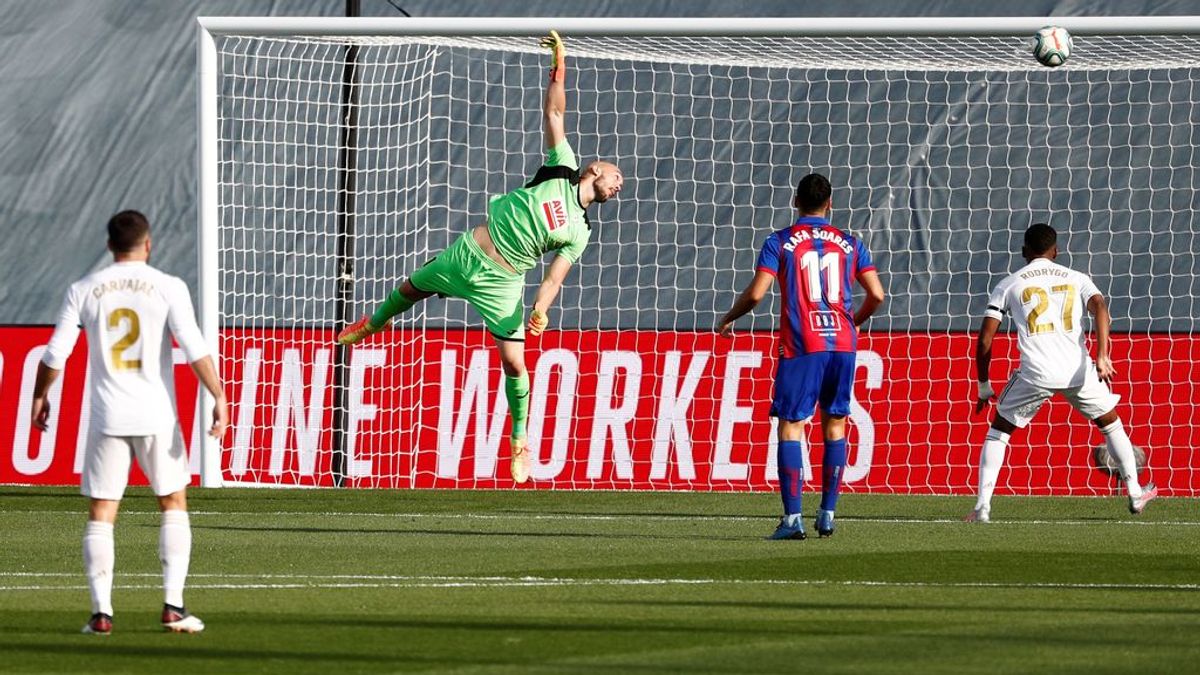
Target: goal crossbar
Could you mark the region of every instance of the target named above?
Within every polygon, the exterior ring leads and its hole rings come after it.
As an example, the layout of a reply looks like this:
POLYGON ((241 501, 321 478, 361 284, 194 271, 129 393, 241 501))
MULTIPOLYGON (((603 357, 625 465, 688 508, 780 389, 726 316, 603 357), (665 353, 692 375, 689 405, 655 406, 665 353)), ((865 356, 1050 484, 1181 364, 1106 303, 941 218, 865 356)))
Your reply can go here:
POLYGON ((199 27, 212 34, 246 33, 265 36, 296 35, 330 36, 383 35, 438 35, 447 36, 480 35, 506 36, 539 35, 552 27, 565 34, 588 36, 814 36, 888 36, 1005 35, 1031 33, 1048 24, 1058 25, 1076 34, 1104 35, 1138 33, 1170 35, 1200 32, 1199 15, 1159 17, 1135 16, 1092 17, 1078 16, 1044 17, 938 17, 806 18, 580 18, 545 17, 535 18, 391 18, 287 17, 198 17, 199 27))

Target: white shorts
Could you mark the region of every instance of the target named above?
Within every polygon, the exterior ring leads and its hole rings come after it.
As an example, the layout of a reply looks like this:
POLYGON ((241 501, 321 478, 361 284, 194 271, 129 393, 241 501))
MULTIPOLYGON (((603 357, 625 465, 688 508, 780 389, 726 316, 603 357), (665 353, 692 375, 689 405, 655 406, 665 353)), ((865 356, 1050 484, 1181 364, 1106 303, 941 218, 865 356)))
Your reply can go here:
POLYGON ((1005 388, 1000 393, 997 400, 997 415, 1020 428, 1025 428, 1036 414, 1044 402, 1056 393, 1060 394, 1078 411, 1091 421, 1113 410, 1120 401, 1120 396, 1112 392, 1108 385, 1099 379, 1094 364, 1089 364, 1083 384, 1077 387, 1065 388, 1049 388, 1029 382, 1022 378, 1019 370, 1014 372, 1005 388))
POLYGON ((109 436, 93 431, 89 431, 81 478, 81 494, 96 499, 121 500, 128 482, 132 457, 136 455, 138 463, 156 496, 165 496, 183 489, 189 485, 191 477, 186 449, 180 429, 176 425, 170 432, 147 436, 109 436))

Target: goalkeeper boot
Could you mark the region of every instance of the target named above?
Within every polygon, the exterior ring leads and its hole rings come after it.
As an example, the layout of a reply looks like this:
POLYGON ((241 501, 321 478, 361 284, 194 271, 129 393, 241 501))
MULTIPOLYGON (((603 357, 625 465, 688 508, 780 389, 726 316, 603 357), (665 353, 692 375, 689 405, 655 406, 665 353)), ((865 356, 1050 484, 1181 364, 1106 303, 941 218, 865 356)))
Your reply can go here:
POLYGON ((985 524, 990 522, 990 507, 981 507, 973 510, 963 518, 963 522, 974 523, 980 523, 985 524))
POLYGON ((1130 497, 1129 504, 1129 509, 1132 514, 1137 515, 1141 513, 1149 502, 1157 497, 1157 486, 1153 483, 1149 483, 1144 488, 1141 495, 1137 498, 1130 497))
POLYGON ((104 613, 95 613, 90 618, 86 625, 82 628, 82 634, 110 635, 112 631, 112 617, 104 613))
POLYGON ((164 604, 161 618, 163 627, 170 632, 185 633, 198 633, 204 630, 205 625, 199 618, 191 614, 183 607, 178 607, 168 604, 164 604))
POLYGON ((818 533, 819 538, 831 537, 835 531, 834 516, 834 512, 821 509, 818 509, 815 521, 814 526, 818 533))
POLYGON ((792 514, 781 517, 780 522, 776 529, 771 535, 766 538, 769 540, 803 540, 808 538, 803 526, 801 514, 792 514))
POLYGON ((522 484, 528 480, 530 473, 530 459, 527 447, 527 442, 525 438, 510 438, 511 457, 510 468, 511 477, 516 484, 522 484))
POLYGON ((381 326, 376 327, 371 324, 369 316, 363 316, 360 320, 346 327, 340 331, 336 339, 337 343, 343 345, 352 345, 357 343, 369 336, 384 330, 390 325, 390 320, 381 326))

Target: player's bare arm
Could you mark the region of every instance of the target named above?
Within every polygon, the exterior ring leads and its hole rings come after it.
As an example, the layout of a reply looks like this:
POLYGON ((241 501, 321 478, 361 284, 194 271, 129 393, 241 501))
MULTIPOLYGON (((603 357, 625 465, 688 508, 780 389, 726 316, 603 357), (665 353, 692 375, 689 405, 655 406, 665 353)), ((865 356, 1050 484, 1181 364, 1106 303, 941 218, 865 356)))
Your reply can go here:
POLYGON ((755 275, 751 282, 744 290, 727 313, 723 316, 718 325, 718 334, 728 338, 733 336, 733 324, 741 317, 753 310, 762 300, 770 289, 775 280, 774 276, 769 273, 759 270, 755 275))
POLYGON ((565 139, 564 116, 566 105, 565 80, 565 45, 556 31, 551 31, 549 35, 541 39, 540 44, 551 51, 552 59, 549 78, 543 104, 543 124, 545 147, 552 148, 565 139))
POLYGON ((1111 341, 1110 337, 1111 317, 1106 301, 1102 295, 1097 293, 1088 300, 1087 308, 1092 317, 1096 333, 1097 353, 1096 364, 1098 377, 1106 383, 1110 384, 1116 373, 1111 360, 1111 341))
POLYGON ((990 383, 990 367, 993 341, 1001 322, 993 317, 985 317, 982 321, 977 339, 976 352, 976 363, 978 390, 976 400, 975 413, 981 412, 996 395, 990 383))
POLYGON ((198 379, 214 398, 213 421, 208 434, 216 439, 220 439, 228 426, 229 417, 227 400, 218 374, 210 356, 206 356, 191 363, 191 367, 198 379))
POLYGON ((39 362, 36 377, 34 390, 32 398, 31 412, 32 426, 43 432, 49 430, 48 421, 51 410, 48 400, 48 393, 51 386, 60 376, 61 371, 50 367, 43 363, 39 362))
POLYGON ((561 256, 555 256, 547 268, 542 282, 537 291, 531 314, 526 327, 531 336, 538 336, 547 328, 549 320, 548 315, 549 307, 553 304, 572 265, 570 261, 561 256))
POLYGON ((865 291, 865 297, 854 317, 854 323, 856 327, 860 326, 872 316, 882 304, 885 298, 884 288, 877 272, 873 270, 869 270, 858 276, 858 281, 865 291))

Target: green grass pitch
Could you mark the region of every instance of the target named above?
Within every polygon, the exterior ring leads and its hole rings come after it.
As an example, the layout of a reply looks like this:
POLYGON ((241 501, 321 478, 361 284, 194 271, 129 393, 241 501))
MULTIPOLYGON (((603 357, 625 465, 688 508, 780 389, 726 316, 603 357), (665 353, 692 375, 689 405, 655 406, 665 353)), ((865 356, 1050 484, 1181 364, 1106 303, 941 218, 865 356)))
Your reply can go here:
POLYGON ((194 543, 187 604, 209 626, 202 635, 168 635, 159 628, 158 516, 145 490, 131 491, 118 524, 114 635, 105 637, 79 635, 90 609, 79 553, 86 502, 72 489, 0 487, 0 671, 117 673, 502 672, 930 672, 1194 672, 1200 657, 1200 509, 1196 500, 1161 499, 1134 519, 1121 499, 996 498, 990 526, 959 523, 972 498, 845 495, 839 507, 839 530, 832 539, 774 542, 762 540, 775 526, 776 497, 770 495, 558 492, 192 490, 194 543))

